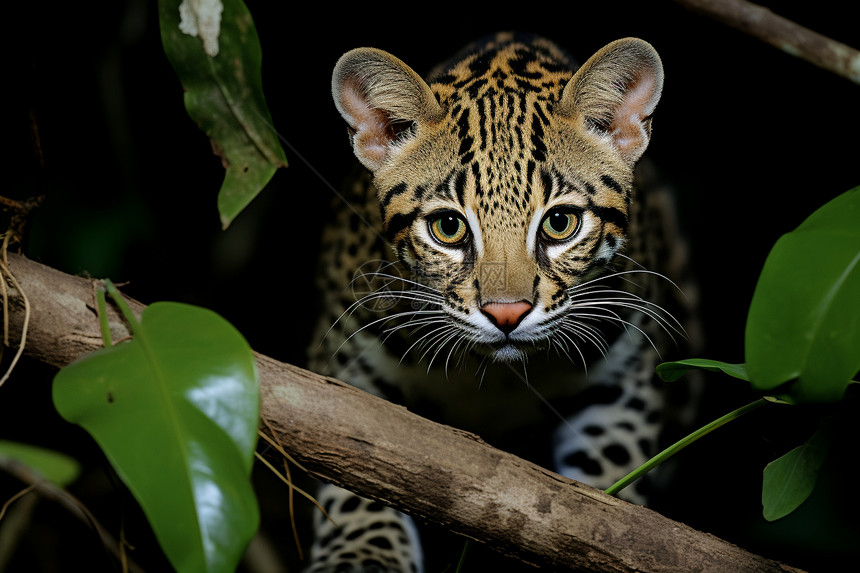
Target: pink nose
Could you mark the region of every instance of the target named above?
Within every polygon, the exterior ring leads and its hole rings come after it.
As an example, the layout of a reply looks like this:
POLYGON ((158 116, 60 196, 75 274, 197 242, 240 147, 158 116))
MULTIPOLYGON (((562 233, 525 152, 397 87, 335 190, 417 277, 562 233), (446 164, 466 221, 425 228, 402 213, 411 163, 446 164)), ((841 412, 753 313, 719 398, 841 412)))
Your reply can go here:
POLYGON ((532 308, 531 304, 524 301, 519 302, 503 303, 494 302, 485 304, 481 307, 481 311, 505 334, 509 334, 521 321, 532 308))

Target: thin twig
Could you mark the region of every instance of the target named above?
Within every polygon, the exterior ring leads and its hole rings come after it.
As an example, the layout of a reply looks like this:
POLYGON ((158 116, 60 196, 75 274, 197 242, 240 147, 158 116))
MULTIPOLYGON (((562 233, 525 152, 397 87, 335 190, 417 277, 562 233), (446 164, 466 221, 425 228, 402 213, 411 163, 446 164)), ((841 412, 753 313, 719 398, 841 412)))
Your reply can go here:
POLYGON ((262 463, 289 487, 291 491, 295 491, 313 503, 324 515, 327 519, 332 520, 324 509, 312 495, 292 484, 290 480, 279 472, 271 463, 258 453, 255 451, 255 457, 262 463))
MULTIPOLYGON (((6 372, 0 380, 0 388, 6 382, 18 361, 23 353, 25 347, 27 335, 27 331, 30 320, 30 304, 28 298, 11 272, 5 259, 5 249, 0 264, 0 281, 4 282, 7 278, 20 295, 24 305, 24 316, 18 349, 9 367, 6 372)), ((8 317, 8 307, 6 304, 6 291, 4 285, 4 314, 8 317)))
MULTIPOLYGON (((309 474, 311 473, 296 460, 286 452, 277 440, 261 431, 258 431, 258 435, 268 443, 280 454, 287 460, 295 465, 304 472, 309 474)), ((267 420, 263 419, 262 421, 267 428, 272 434, 273 437, 275 433, 267 420)))
POLYGON ((0 511, 0 572, 8 571, 8 565, 11 561, 31 521, 39 500, 38 496, 25 496, 36 487, 31 485, 26 488, 8 500, 0 511), (10 506, 15 503, 14 507, 10 506))
POLYGON ((26 466, 14 461, 0 461, 0 468, 29 485, 29 487, 13 497, 17 498, 33 489, 43 497, 57 502, 71 513, 91 526, 98 536, 106 550, 113 555, 127 563, 125 570, 135 573, 142 573, 142 569, 135 563, 121 556, 123 551, 117 542, 113 537, 81 501, 64 489, 36 474, 26 466))
POLYGON ((2 357, 2 350, 9 345, 9 317, 8 294, 8 290, 6 284, 6 282, 0 274, 0 300, 2 300, 3 324, 3 336, 2 347, 0 347, 0 357, 2 357))
POLYGON ((802 59, 860 85, 860 51, 854 48, 813 31, 774 13, 767 8, 742 0, 674 0, 679 4, 691 10, 705 15, 744 32, 765 42, 791 55, 802 59))
POLYGON ((294 488, 288 462, 285 458, 283 461, 284 471, 289 484, 289 488, 288 503, 290 519, 293 532, 294 540, 300 560, 304 559, 302 547, 298 534, 298 530, 295 517, 294 504, 294 488))
POLYGON ((9 507, 13 503, 25 495, 36 489, 36 484, 30 484, 7 500, 0 509, 0 521, 2 521, 9 507))

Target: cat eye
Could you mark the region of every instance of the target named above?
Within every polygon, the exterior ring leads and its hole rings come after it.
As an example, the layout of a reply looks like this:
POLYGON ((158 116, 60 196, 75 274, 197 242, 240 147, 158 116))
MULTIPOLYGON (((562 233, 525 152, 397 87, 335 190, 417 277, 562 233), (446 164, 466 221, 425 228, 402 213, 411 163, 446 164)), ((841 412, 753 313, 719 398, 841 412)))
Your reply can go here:
POLYGON ((429 229, 433 237, 444 245, 455 245, 461 242, 465 238, 468 229, 466 223, 462 217, 456 213, 451 211, 446 211, 432 216, 428 221, 429 229))
POLYGON ((579 212, 575 209, 570 207, 563 206, 552 208, 544 218, 541 226, 544 236, 549 239, 555 241, 563 241, 572 237, 579 230, 580 224, 580 219, 579 212))

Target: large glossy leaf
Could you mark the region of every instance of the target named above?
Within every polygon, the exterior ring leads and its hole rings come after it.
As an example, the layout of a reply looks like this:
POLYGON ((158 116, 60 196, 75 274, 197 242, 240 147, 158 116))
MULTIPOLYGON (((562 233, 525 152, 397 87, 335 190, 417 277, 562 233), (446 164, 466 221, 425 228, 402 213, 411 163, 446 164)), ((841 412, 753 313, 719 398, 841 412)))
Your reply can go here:
POLYGON ((817 480, 819 471, 826 457, 830 444, 827 425, 823 425, 807 442, 770 463, 764 470, 762 494, 763 516, 770 521, 779 519, 791 513, 805 501, 813 491, 817 480))
POLYGON ((62 487, 68 485, 76 479, 80 472, 80 467, 76 460, 62 453, 31 445, 8 441, 0 440, 0 460, 12 461, 23 464, 44 478, 62 487))
POLYGON ((61 370, 55 378, 53 392, 55 405, 63 417, 82 426, 95 438, 119 475, 141 505, 167 557, 179 572, 233 572, 244 548, 258 527, 258 508, 249 480, 253 459, 259 410, 259 392, 253 355, 244 339, 221 316, 204 309, 176 303, 156 303, 145 309, 140 324, 133 324, 134 338, 89 355, 61 370))
POLYGON ((796 402, 834 401, 841 398, 847 385, 860 369, 860 188, 856 188, 833 200, 815 212, 794 231, 781 237, 769 254, 756 288, 749 312, 745 336, 746 363, 753 387, 762 391, 769 391, 788 382, 795 381, 787 390, 796 402))
POLYGON ((218 196, 218 206, 222 224, 225 228, 265 186, 278 168, 286 166, 287 160, 275 131, 262 89, 261 63, 262 59, 260 44, 251 15, 242 0, 226 0, 206 2, 159 0, 159 14, 162 42, 167 56, 185 90, 185 106, 190 116, 210 139, 226 170, 225 178, 218 196))

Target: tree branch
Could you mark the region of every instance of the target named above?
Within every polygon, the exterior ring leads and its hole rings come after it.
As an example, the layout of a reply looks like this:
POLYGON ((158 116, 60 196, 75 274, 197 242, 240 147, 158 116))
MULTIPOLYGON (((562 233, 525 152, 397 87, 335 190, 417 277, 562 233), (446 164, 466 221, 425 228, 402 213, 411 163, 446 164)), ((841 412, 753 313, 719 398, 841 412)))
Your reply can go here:
POLYGON ((675 0, 676 2, 693 11, 703 14, 755 37, 789 54, 803 59, 817 66, 860 84, 860 51, 799 25, 792 21, 773 13, 767 8, 742 0, 675 0))
MULTIPOLYGON (((555 474, 483 443, 477 436, 434 423, 345 384, 259 355, 263 417, 287 452, 324 479, 441 525, 529 563, 589 571, 798 571, 743 550, 727 542, 555 474)), ((9 265, 32 304, 26 353, 58 368, 102 344, 93 297, 95 281, 70 276, 18 256, 10 256, 9 265)), ((15 291, 10 307, 13 341, 20 334, 23 314, 15 291)), ((108 311, 115 340, 128 334, 118 313, 108 311)), ((133 311, 139 314, 145 306, 130 300, 133 311)))

